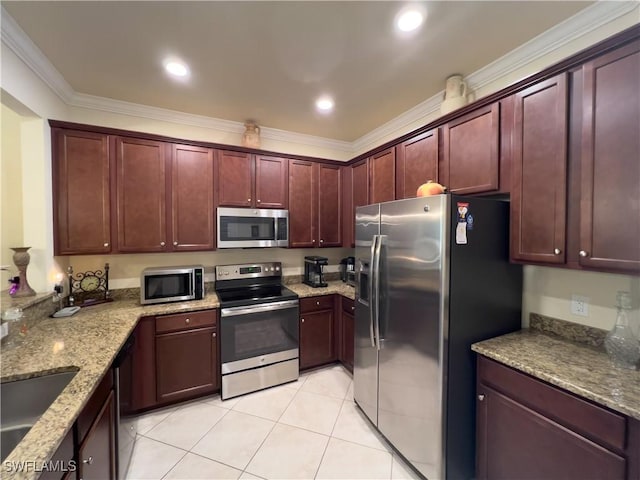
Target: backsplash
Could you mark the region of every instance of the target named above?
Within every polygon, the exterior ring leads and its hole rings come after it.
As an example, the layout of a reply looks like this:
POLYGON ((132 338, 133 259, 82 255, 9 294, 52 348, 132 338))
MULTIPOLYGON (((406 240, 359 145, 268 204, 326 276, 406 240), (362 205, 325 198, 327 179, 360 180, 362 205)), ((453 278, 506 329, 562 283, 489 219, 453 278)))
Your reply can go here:
POLYGON ((546 316, 531 312, 529 320, 530 328, 536 330, 556 335, 572 341, 589 345, 603 350, 604 340, 608 331, 588 326, 546 316))

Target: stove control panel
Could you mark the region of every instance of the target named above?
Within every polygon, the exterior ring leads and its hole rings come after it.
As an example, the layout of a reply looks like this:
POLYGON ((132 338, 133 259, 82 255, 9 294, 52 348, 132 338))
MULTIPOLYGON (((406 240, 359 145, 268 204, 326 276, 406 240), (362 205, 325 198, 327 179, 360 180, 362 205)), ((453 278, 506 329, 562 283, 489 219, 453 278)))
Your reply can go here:
POLYGON ((271 262, 267 263, 249 264, 227 265, 215 266, 215 277, 216 281, 221 280, 228 280, 249 278, 270 277, 278 277, 282 276, 282 269, 281 262, 271 262))

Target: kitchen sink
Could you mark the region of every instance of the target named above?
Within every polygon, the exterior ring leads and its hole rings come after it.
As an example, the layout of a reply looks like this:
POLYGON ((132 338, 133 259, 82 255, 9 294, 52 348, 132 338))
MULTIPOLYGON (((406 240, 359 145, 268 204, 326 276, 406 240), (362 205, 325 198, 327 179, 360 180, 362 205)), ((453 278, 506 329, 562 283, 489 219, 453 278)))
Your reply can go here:
POLYGON ((77 370, 68 372, 56 373, 27 379, 8 382, 0 384, 0 440, 1 460, 4 460, 17 445, 41 416, 49 407, 77 373, 77 370))

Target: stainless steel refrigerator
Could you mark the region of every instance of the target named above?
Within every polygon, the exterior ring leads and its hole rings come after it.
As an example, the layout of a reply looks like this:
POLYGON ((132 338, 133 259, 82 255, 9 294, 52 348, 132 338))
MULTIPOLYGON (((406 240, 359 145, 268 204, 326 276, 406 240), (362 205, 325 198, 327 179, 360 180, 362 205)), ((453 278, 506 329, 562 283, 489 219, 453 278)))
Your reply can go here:
POLYGON ((470 347, 472 343, 519 329, 521 321, 522 272, 520 266, 509 264, 509 204, 503 201, 452 195, 439 195, 359 207, 356 211, 356 288, 354 398, 361 410, 400 454, 428 479, 471 479, 475 470, 475 362, 470 347))

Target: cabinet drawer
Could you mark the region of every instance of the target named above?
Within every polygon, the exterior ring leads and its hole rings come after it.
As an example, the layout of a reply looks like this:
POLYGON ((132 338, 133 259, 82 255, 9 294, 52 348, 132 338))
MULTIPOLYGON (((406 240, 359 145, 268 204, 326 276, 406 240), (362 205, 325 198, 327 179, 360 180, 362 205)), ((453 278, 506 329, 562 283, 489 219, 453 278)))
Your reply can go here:
POLYGON ((479 355, 478 360, 478 375, 480 383, 492 387, 526 406, 587 437, 604 445, 620 450, 625 450, 626 426, 626 418, 622 415, 584 400, 570 393, 519 372, 511 368, 479 355))
POLYGON ((113 373, 111 369, 110 369, 102 380, 78 417, 77 421, 78 443, 81 443, 84 439, 91 426, 101 410, 105 402, 112 390, 114 385, 113 373))
POLYGON ((322 296, 304 298, 300 299, 300 314, 305 313, 313 311, 332 309, 334 306, 334 295, 326 295, 322 296))
POLYGON ((215 310, 202 311, 190 312, 182 314, 166 315, 156 317, 156 333, 163 333, 186 330, 195 328, 216 326, 216 314, 215 310))
POLYGON ((345 297, 341 297, 342 310, 353 315, 355 312, 355 301, 345 297))

